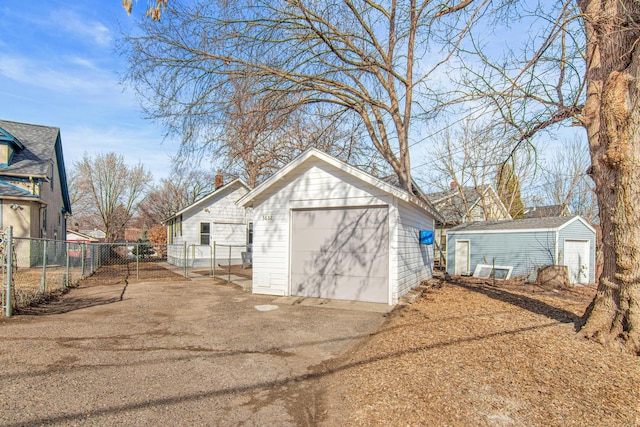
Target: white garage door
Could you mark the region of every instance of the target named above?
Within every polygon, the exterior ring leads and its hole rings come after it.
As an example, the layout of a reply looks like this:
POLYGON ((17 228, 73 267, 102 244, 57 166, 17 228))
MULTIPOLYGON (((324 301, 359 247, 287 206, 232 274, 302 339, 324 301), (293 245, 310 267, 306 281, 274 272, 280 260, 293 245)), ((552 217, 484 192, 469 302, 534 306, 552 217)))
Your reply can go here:
POLYGON ((388 207, 367 207, 363 208, 310 209, 296 210, 292 211, 291 289, 292 295, 336 299, 388 303, 388 256, 389 240, 387 217, 388 219, 388 207))
POLYGON ((588 241, 565 240, 564 248, 565 256, 565 263, 568 268, 570 283, 574 284, 575 283, 584 284, 588 283, 589 279, 590 242, 588 241))

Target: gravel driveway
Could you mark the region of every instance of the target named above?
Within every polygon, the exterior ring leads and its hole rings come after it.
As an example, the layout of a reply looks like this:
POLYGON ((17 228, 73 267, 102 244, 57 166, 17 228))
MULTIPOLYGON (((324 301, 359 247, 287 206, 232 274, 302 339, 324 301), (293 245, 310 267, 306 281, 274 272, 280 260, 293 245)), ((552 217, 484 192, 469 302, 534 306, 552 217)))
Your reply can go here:
POLYGON ((346 309, 335 303, 310 305, 299 304, 293 299, 251 295, 231 286, 215 285, 207 279, 187 282, 151 282, 120 285, 82 287, 73 290, 60 301, 51 305, 45 313, 0 320, 0 424, 4 426, 51 425, 308 425, 323 409, 314 392, 315 379, 322 375, 321 363, 343 352, 378 329, 384 318, 385 307, 352 304, 346 309))

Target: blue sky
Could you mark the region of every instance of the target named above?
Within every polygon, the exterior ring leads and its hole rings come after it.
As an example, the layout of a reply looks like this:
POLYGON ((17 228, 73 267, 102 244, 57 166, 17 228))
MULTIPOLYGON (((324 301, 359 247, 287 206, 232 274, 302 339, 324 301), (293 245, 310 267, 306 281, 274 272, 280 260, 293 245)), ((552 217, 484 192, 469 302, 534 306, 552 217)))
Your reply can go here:
MULTIPOLYGON (((121 26, 127 29, 131 19, 122 8, 120 0, 63 1, 56 0, 23 0, 19 1, 3 1, 0 5, 0 21, 3 27, 0 36, 0 118, 13 121, 60 127, 65 160, 68 172, 86 151, 91 156, 112 151, 123 155, 127 163, 136 164, 140 161, 152 172, 156 181, 169 175, 171 155, 177 151, 178 145, 176 141, 163 140, 162 130, 156 123, 143 119, 141 111, 132 91, 128 90, 118 83, 119 75, 124 72, 126 64, 115 52, 114 44, 121 26)), ((146 2, 133 3, 142 11, 146 2)))

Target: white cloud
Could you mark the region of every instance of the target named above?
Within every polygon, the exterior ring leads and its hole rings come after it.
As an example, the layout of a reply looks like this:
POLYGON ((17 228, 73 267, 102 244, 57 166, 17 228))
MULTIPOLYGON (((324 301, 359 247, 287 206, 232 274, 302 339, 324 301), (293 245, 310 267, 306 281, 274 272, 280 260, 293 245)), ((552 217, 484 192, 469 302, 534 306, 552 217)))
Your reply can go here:
POLYGON ((105 25, 98 21, 88 19, 71 10, 56 10, 51 12, 50 16, 51 22, 55 22, 57 28, 84 40, 91 40, 96 44, 102 46, 107 46, 111 45, 113 38, 110 31, 105 25))
POLYGON ((0 62, 0 75, 12 80, 22 86, 40 88, 42 95, 55 93, 60 94, 71 100, 76 99, 83 103, 93 103, 100 102, 104 107, 109 106, 113 108, 130 108, 137 104, 132 93, 123 90, 122 86, 118 83, 115 73, 102 69, 89 59, 77 56, 60 58, 56 61, 49 58, 41 58, 35 59, 13 55, 5 54, 0 62))
POLYGON ((177 147, 169 141, 163 142, 162 136, 149 123, 149 127, 139 128, 118 127, 100 128, 88 126, 67 127, 61 130, 62 142, 65 161, 68 172, 72 170, 74 163, 80 160, 85 152, 92 157, 109 152, 113 152, 124 157, 126 163, 133 166, 142 163, 146 169, 152 172, 156 182, 161 178, 168 177, 171 167, 171 156, 177 151, 177 147))

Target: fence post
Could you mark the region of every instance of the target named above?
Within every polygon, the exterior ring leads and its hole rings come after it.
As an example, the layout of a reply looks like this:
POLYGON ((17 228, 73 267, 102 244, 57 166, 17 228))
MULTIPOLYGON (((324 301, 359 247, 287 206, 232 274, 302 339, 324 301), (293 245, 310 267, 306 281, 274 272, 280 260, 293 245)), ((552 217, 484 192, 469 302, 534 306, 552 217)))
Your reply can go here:
POLYGON ((70 263, 69 253, 70 251, 70 244, 71 243, 67 242, 65 243, 66 249, 66 269, 65 284, 65 288, 69 288, 69 283, 70 263))
POLYGON ((81 278, 84 279, 85 279, 85 254, 86 250, 85 247, 85 243, 81 243, 81 278))
POLYGON ((228 282, 232 282, 230 281, 231 267, 231 252, 232 248, 230 244, 229 246, 229 250, 228 265, 228 282))
POLYGON ((47 241, 45 238, 43 241, 43 260, 42 265, 41 286, 41 293, 45 295, 46 289, 46 275, 47 253, 47 241))
POLYGON ((183 248, 183 267, 184 265, 183 273, 184 277, 188 277, 187 262, 187 255, 188 257, 187 248, 187 243, 185 240, 183 248))
POLYGON ((214 239, 213 243, 212 260, 212 274, 215 278, 216 259, 216 243, 214 239))
POLYGON ((209 249, 210 247, 210 276, 214 275, 213 274, 213 248, 210 244, 209 249))
POLYGON ((140 244, 139 241, 136 245, 136 279, 139 279, 139 266, 140 248, 140 244))
POLYGON ((6 283, 5 313, 7 317, 12 317, 12 274, 13 246, 13 238, 12 234, 13 230, 13 226, 9 225, 7 230, 6 237, 6 269, 7 273, 6 275, 7 285, 6 283))

